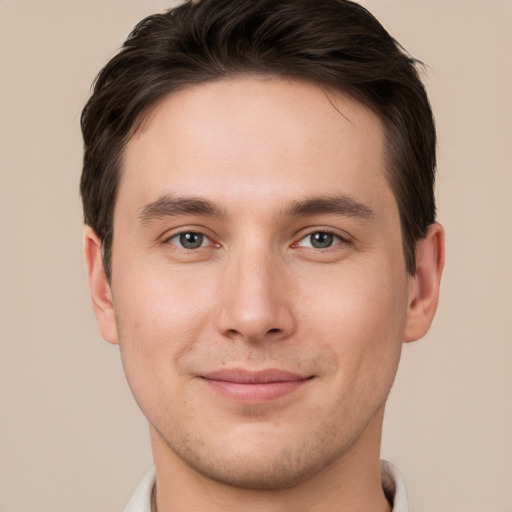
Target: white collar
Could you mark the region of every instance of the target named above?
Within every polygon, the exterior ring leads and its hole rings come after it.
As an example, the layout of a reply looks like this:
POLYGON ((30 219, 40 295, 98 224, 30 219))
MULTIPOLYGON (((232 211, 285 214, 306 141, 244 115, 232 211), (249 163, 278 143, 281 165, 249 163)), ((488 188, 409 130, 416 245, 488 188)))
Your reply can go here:
POLYGON ((409 503, 404 479, 395 466, 385 460, 381 460, 380 463, 382 487, 388 500, 393 504, 392 512, 409 512, 409 503))
POLYGON ((139 484, 123 512, 151 512, 151 502, 152 494, 156 479, 156 474, 153 468, 143 479, 139 484))
MULTIPOLYGON (((380 466, 381 468, 381 479, 383 488, 387 498, 393 502, 393 512, 409 512, 408 499, 404 480, 396 467, 387 461, 381 460, 380 466)), ((123 512, 151 512, 151 499, 152 493, 155 483, 155 470, 153 469, 143 478, 123 512)))

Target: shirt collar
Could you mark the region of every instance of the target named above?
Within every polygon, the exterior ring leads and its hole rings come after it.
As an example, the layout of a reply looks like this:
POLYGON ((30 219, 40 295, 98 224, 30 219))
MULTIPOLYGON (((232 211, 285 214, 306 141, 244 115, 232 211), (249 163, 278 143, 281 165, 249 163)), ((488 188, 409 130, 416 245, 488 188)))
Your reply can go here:
POLYGON ((385 460, 381 460, 380 464, 381 472, 381 480, 383 489, 386 496, 392 507, 392 512, 409 512, 409 507, 408 498, 404 479, 395 466, 385 460))
MULTIPOLYGON (((387 461, 381 460, 380 466, 382 486, 387 498, 393 506, 393 512, 409 512, 408 499, 404 480, 396 467, 387 461)), ((151 512, 151 499, 152 493, 155 483, 155 470, 153 469, 143 478, 123 512, 151 512)))
POLYGON ((124 511, 125 512, 151 512, 151 501, 152 493, 155 483, 156 474, 153 468, 143 479, 138 486, 133 494, 124 511))

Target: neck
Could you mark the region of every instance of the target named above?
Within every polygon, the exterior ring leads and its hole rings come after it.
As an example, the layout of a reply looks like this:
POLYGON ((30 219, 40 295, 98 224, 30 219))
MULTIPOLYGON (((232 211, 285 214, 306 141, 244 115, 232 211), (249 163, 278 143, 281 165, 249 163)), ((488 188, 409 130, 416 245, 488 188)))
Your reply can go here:
POLYGON ((235 487, 211 479, 200 474, 181 460, 167 445, 159 434, 151 427, 151 440, 156 472, 156 490, 153 494, 152 512, 160 512, 209 510, 211 512, 227 512, 243 510, 247 512, 330 512, 337 510, 360 512, 371 510, 375 512, 390 512, 391 508, 385 497, 381 484, 379 455, 383 410, 370 423, 362 434, 349 450, 311 477, 290 488, 278 489, 248 489, 235 487))

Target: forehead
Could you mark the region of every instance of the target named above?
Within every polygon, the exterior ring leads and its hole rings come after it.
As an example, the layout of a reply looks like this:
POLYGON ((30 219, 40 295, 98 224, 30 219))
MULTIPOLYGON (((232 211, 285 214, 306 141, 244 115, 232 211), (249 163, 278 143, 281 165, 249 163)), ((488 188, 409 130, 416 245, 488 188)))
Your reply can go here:
POLYGON ((237 200, 259 203, 277 195, 285 201, 308 196, 342 193, 364 202, 376 202, 390 193, 385 175, 384 134, 381 122, 367 107, 339 92, 328 91, 309 83, 273 78, 248 77, 213 82, 189 87, 166 97, 156 105, 127 145, 123 157, 123 170, 118 197, 120 204, 125 196, 130 204, 153 200, 163 194, 208 196, 228 206, 237 200))

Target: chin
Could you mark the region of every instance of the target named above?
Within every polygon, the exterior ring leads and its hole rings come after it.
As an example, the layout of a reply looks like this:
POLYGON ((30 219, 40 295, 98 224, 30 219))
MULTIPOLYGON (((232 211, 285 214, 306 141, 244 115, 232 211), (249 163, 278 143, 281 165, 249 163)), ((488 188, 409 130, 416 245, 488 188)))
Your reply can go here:
POLYGON ((292 488, 309 479, 321 471, 327 463, 312 459, 306 461, 302 455, 282 451, 271 456, 265 456, 263 461, 261 455, 253 457, 234 457, 228 461, 224 460, 210 461, 203 459, 195 465, 189 461, 186 462, 206 478, 234 488, 256 490, 279 490, 292 488))
POLYGON ((312 434, 299 439, 289 435, 285 439, 277 432, 265 432, 263 436, 254 433, 245 438, 233 436, 229 440, 225 438, 219 443, 212 442, 212 437, 200 439, 187 436, 173 436, 173 443, 165 441, 167 448, 189 468, 210 480, 239 489, 264 490, 275 490, 292 488, 314 477, 340 457, 351 444, 353 439, 326 440, 325 436, 312 434))

